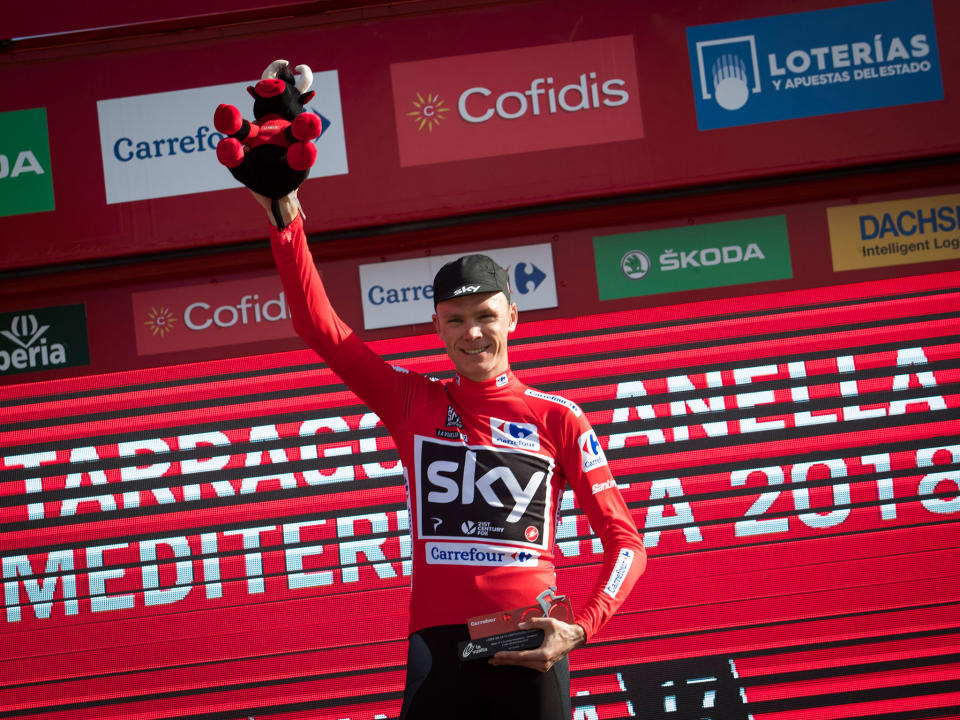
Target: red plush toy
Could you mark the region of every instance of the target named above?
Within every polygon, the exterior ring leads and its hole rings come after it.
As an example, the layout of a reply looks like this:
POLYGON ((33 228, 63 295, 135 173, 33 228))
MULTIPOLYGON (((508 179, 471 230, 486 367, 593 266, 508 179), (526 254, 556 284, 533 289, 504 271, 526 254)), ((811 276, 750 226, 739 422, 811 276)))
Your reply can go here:
POLYGON ((254 122, 246 121, 234 105, 220 104, 214 115, 214 125, 225 137, 217 145, 217 157, 242 184, 258 193, 274 199, 281 198, 302 184, 316 160, 317 150, 313 142, 322 132, 321 116, 304 110, 304 106, 312 99, 315 93, 308 90, 313 80, 312 71, 305 65, 296 66, 296 76, 286 60, 276 60, 268 66, 259 82, 247 89, 254 99, 254 122))

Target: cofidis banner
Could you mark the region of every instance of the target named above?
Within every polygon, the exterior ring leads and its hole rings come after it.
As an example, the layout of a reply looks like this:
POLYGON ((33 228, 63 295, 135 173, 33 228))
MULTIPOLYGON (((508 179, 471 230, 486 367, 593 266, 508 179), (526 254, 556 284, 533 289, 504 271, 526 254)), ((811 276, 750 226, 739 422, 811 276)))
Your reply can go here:
POLYGON ((634 43, 631 35, 393 64, 391 70, 401 166, 410 166, 639 139, 644 136, 638 93, 634 43))
POLYGON ((896 0, 687 28, 687 36, 698 128, 705 130, 942 100, 943 94, 935 24, 931 0, 896 0))

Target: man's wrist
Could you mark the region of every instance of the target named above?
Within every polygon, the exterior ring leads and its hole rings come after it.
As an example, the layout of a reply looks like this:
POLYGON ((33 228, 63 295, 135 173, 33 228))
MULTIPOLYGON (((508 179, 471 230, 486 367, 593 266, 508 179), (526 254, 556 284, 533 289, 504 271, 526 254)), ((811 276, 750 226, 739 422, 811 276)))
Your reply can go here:
POLYGON ((580 647, 586 644, 587 640, 587 635, 585 630, 582 625, 578 623, 574 623, 574 627, 579 630, 580 637, 577 641, 573 647, 575 648, 580 647))

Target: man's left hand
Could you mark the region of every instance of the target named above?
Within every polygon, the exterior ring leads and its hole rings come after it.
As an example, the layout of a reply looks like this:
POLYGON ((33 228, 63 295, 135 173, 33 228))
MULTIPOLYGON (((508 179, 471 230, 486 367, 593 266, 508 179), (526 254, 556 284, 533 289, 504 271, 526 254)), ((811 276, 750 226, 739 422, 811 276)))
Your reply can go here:
POLYGON ((545 672, 549 670, 553 665, 567 655, 571 650, 585 642, 585 633, 581 625, 564 622, 550 617, 536 617, 517 625, 521 629, 540 629, 544 631, 544 640, 540 647, 523 651, 501 651, 492 656, 488 662, 492 665, 517 665, 545 672))

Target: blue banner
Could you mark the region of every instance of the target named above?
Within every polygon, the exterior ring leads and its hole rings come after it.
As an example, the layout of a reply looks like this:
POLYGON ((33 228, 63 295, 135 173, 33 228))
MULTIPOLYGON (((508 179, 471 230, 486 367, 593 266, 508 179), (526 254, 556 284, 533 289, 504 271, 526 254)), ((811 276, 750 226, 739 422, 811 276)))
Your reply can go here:
POLYGON ((699 130, 707 130, 940 100, 944 99, 931 0, 890 0, 890 1, 686 28, 695 102, 699 130))

